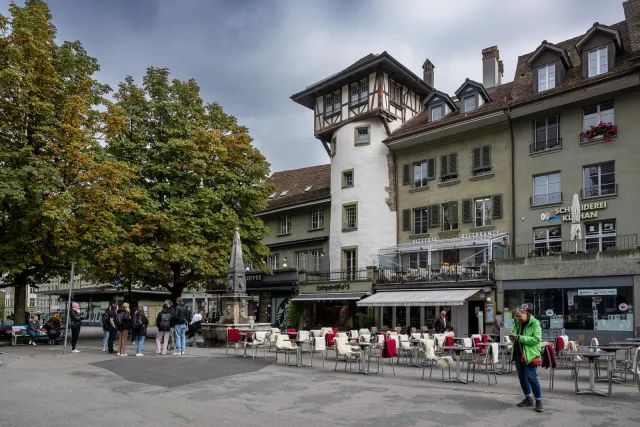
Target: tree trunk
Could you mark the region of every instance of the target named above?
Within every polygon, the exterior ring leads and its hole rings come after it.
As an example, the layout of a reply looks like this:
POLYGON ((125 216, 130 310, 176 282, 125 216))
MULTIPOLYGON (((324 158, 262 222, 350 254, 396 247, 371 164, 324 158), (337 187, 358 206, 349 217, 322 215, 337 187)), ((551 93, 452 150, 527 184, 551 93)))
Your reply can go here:
POLYGON ((14 325, 25 325, 25 314, 27 302, 27 273, 23 272, 16 276, 14 280, 14 325))
POLYGON ((175 304, 178 297, 181 297, 185 284, 181 279, 181 264, 171 264, 171 268, 173 273, 173 281, 172 286, 170 290, 171 294, 171 298, 174 303, 175 304))

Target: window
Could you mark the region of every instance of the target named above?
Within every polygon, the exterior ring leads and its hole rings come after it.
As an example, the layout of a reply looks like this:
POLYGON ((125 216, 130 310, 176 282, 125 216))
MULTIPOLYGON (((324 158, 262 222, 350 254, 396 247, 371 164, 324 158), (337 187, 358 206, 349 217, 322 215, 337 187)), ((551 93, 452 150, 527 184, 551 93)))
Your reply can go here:
POLYGON ((538 152, 560 147, 559 124, 559 117, 555 115, 534 121, 534 140, 532 150, 532 152, 538 152))
POLYGON ((593 77, 598 75, 603 74, 608 72, 608 52, 607 45, 590 51, 588 56, 589 62, 588 77, 593 77))
POLYGON ((279 268, 279 254, 276 253, 271 255, 267 257, 267 264, 271 270, 274 270, 279 268))
POLYGON ((556 226, 552 227, 534 229, 534 249, 536 255, 547 255, 550 253, 557 253, 561 252, 561 238, 562 238, 560 226, 556 226))
POLYGON ((287 195, 289 191, 290 190, 285 190, 280 193, 280 197, 283 197, 287 195))
POLYGON ((393 80, 389 79, 389 100, 394 103, 400 105, 402 105, 401 94, 402 96, 402 85, 401 85, 393 80))
POLYGON ((337 145, 337 140, 334 136, 331 141, 331 157, 333 157, 336 155, 337 145))
POLYGON ((347 279, 352 281, 355 277, 355 273, 357 269, 357 249, 343 249, 343 257, 344 267, 347 273, 347 279))
POLYGON ((30 306, 32 308, 36 306, 36 298, 30 298, 29 303, 29 308, 30 306))
POLYGON ((457 153, 452 153, 441 157, 441 182, 447 182, 459 179, 458 178, 458 172, 457 153))
POLYGON ((533 196, 531 202, 532 206, 561 202, 562 201, 561 184, 561 173, 559 172, 549 174, 536 176, 533 177, 533 196))
POLYGON ((616 250, 616 219, 606 220, 594 222, 586 222, 585 225, 586 249, 587 252, 593 252, 606 251, 610 249, 616 250))
POLYGON ((438 106, 431 107, 431 121, 436 121, 441 119, 443 115, 444 106, 442 105, 436 105, 438 106))
POLYGON ((584 108, 583 113, 583 132, 589 130, 592 126, 596 127, 601 123, 609 123, 614 124, 614 108, 613 101, 602 103, 584 108))
POLYGON ((348 171, 343 171, 342 176, 342 188, 346 188, 353 187, 354 185, 354 174, 353 170, 346 170, 348 171))
POLYGON ((323 209, 320 209, 312 211, 311 216, 311 229, 314 230, 318 230, 323 228, 324 226, 324 211, 323 209))
POLYGON ((414 269, 423 268, 427 268, 428 262, 428 252, 418 252, 414 253, 409 253, 409 268, 414 269))
POLYGON ((289 216, 281 216, 279 220, 279 234, 282 235, 286 235, 291 233, 291 217, 289 216))
POLYGON ((488 145, 473 149, 473 174, 477 176, 478 175, 483 175, 492 173, 491 160, 491 146, 489 145, 488 145))
POLYGON ((467 96, 463 98, 463 102, 464 112, 471 112, 475 110, 476 108, 476 96, 475 94, 473 95, 467 96))
POLYGON ((538 92, 542 92, 549 89, 553 89, 555 86, 555 64, 550 64, 538 68, 538 92))
POLYGON ((481 227, 488 226, 492 225, 492 202, 491 197, 486 197, 480 198, 474 200, 475 209, 474 210, 474 221, 475 227, 481 227))
POLYGON ((331 94, 325 96, 324 100, 325 106, 325 116, 327 116, 340 113, 341 109, 341 89, 331 94))
POLYGON ((474 249, 474 263, 475 265, 479 265, 486 264, 487 260, 487 254, 488 248, 477 247, 475 248, 474 249))
POLYGON ((369 127, 357 127, 359 128, 355 128, 355 142, 354 140, 355 145, 365 145, 369 144, 370 140, 369 135, 369 127))
POLYGON ((271 199, 275 197, 277 193, 278 192, 275 192, 271 194, 268 198, 269 199, 271 199))
POLYGON ((364 78, 358 82, 352 83, 350 87, 351 89, 351 105, 356 105, 362 102, 366 102, 368 98, 368 78, 364 78))
POLYGON ((428 231, 428 226, 429 212, 428 208, 419 208, 414 210, 414 234, 418 235, 421 234, 426 234, 428 231))
POLYGON ((421 162, 417 162, 413 164, 413 188, 427 187, 428 183, 428 161, 423 161, 421 162))
POLYGON ((353 230, 357 229, 357 204, 347 204, 349 205, 344 205, 343 210, 343 218, 344 222, 343 227, 344 230, 353 230))
POLYGON ((584 198, 608 195, 617 193, 617 187, 615 183, 615 165, 613 161, 605 163, 584 167, 584 183, 583 196, 584 198))
POLYGON ((458 202, 450 202, 448 203, 442 204, 442 231, 456 230, 459 228, 458 217, 458 202))

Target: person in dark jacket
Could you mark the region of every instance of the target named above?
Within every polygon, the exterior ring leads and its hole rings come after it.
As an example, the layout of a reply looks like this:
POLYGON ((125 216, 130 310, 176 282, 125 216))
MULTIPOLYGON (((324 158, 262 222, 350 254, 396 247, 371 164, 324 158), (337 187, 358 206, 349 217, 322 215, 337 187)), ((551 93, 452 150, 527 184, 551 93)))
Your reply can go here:
POLYGON ((148 319, 145 314, 143 308, 138 308, 135 314, 133 321, 133 330, 137 338, 137 342, 136 357, 140 357, 143 356, 142 350, 144 341, 145 341, 148 323, 148 319))
POLYGON ((27 331, 31 338, 29 345, 34 345, 35 347, 37 339, 40 335, 39 328, 40 330, 40 324, 38 316, 36 315, 29 321, 27 327, 27 331))
POLYGON ((175 346, 175 339, 174 341, 175 335, 174 323, 175 313, 175 308, 172 301, 168 299, 164 301, 166 306, 167 305, 169 313, 171 314, 172 318, 171 328, 170 330, 171 334, 169 340, 167 350, 171 350, 176 347, 175 346))
POLYGON ((77 342, 78 340, 82 322, 82 319, 80 313, 80 308, 79 304, 74 302, 72 305, 72 308, 70 312, 70 326, 72 338, 71 340, 72 348, 72 353, 79 353, 80 351, 76 349, 77 342))
POLYGON ((108 340, 110 332, 109 323, 109 313, 111 309, 110 305, 109 307, 106 308, 104 313, 103 313, 101 321, 103 330, 102 351, 106 353, 108 340))
POLYGON ((441 334, 445 332, 450 327, 447 322, 447 320, 446 311, 441 311, 440 316, 436 319, 435 324, 435 332, 439 334, 441 334))
POLYGON ((117 317, 118 308, 117 304, 112 304, 108 313, 108 328, 109 332, 108 341, 108 351, 110 355, 116 352, 114 349, 114 343, 116 339, 117 333, 116 319, 117 317))
POLYGON ((176 301, 175 313, 174 318, 175 340, 175 345, 176 349, 173 355, 184 355, 185 353, 186 330, 187 326, 187 310, 184 305, 181 297, 178 297, 176 301))
POLYGON ((161 312, 159 312, 156 318, 156 325, 158 329, 158 332, 156 336, 156 354, 166 355, 167 348, 169 343, 170 337, 172 335, 171 330, 171 326, 173 321, 172 316, 170 312, 168 304, 165 303, 161 312))
POLYGON ((118 356, 127 356, 126 352, 126 348, 128 333, 131 327, 131 318, 129 304, 125 302, 122 307, 122 310, 119 311, 117 315, 117 325, 120 336, 119 343, 118 356))

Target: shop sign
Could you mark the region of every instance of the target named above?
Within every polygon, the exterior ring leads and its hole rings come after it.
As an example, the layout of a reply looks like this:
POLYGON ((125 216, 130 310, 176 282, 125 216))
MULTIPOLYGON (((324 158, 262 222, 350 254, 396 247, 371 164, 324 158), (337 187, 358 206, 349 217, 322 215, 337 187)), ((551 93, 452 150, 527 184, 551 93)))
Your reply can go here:
POLYGON ((547 310, 546 311, 546 315, 550 317, 554 315, 554 310, 550 309, 549 309, 547 310))
POLYGON ((246 273, 248 274, 245 274, 245 278, 247 283, 262 282, 263 278, 263 277, 262 273, 250 274, 246 273))
MULTIPOLYGON (((606 201, 602 202, 598 202, 580 205, 580 220, 597 218, 599 210, 607 208, 607 202, 606 201)), ((562 215, 562 220, 566 222, 572 220, 571 215, 571 207, 570 206, 566 207, 555 208, 555 215, 562 215)))
POLYGON ((334 284, 329 284, 317 285, 315 289, 319 292, 327 292, 346 291, 350 290, 351 285, 348 283, 338 283, 334 284))
POLYGON ((449 233, 441 235, 440 238, 428 238, 412 239, 412 243, 432 242, 442 240, 454 239, 459 238, 468 238, 489 237, 504 234, 498 230, 493 231, 482 232, 466 233, 449 233))
POLYGON ((626 303, 623 303, 619 304, 619 310, 623 312, 627 311, 628 309, 628 305, 626 303))
POLYGON ((615 289, 579 289, 578 292, 578 296, 592 296, 613 295, 617 295, 617 289, 613 288, 615 289))

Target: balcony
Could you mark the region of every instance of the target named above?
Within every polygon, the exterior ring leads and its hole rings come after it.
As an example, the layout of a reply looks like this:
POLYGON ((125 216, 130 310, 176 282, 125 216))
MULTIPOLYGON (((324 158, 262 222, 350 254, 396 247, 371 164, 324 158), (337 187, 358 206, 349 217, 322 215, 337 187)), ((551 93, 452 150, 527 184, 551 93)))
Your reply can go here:
POLYGON ((530 144, 530 154, 535 154, 555 150, 562 148, 562 138, 558 138, 554 139, 550 139, 545 141, 540 141, 530 144))
POLYGON ((580 191, 580 198, 583 199, 601 197, 616 195, 618 194, 618 184, 614 183, 610 184, 602 184, 598 186, 594 186, 585 188, 580 191))
POLYGON ((550 204, 559 203, 563 201, 563 192, 557 192, 555 193, 542 194, 536 196, 530 197, 530 206, 532 207, 546 205, 550 204))
POLYGON ((305 279, 301 279, 301 282, 310 283, 322 282, 359 281, 371 280, 371 275, 367 269, 361 269, 351 270, 347 269, 345 270, 326 271, 308 272, 307 271, 305 279))
POLYGON ((521 245, 516 245, 514 249, 508 251, 508 254, 502 254, 501 259, 506 257, 510 259, 532 257, 538 257, 568 255, 578 253, 587 253, 610 252, 628 250, 633 250, 638 248, 638 239, 637 234, 619 236, 597 237, 586 238, 574 241, 568 240, 562 240, 521 245))
POLYGON ((376 281, 376 287, 383 287, 386 285, 404 285, 421 284, 444 283, 477 282, 484 282, 492 280, 492 275, 488 264, 460 263, 455 265, 441 264, 433 264, 428 268, 382 268, 377 270, 374 274, 376 281))

